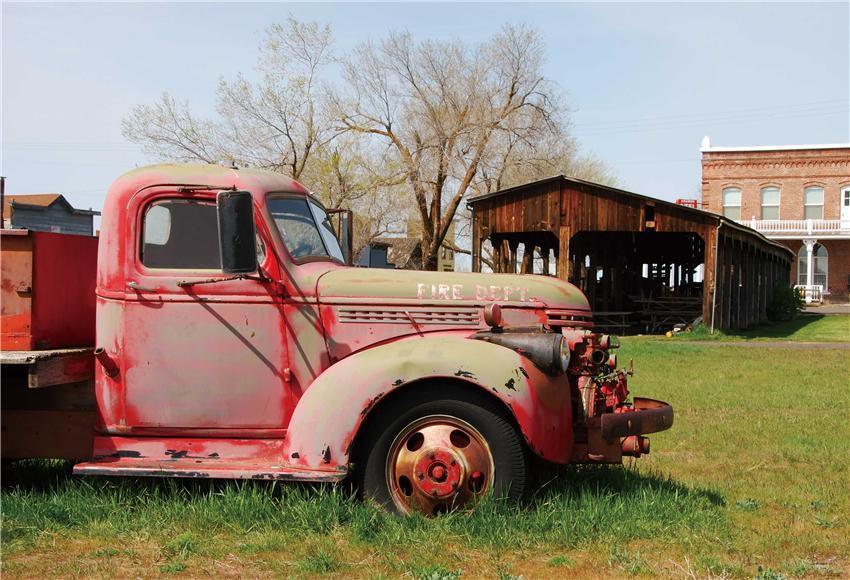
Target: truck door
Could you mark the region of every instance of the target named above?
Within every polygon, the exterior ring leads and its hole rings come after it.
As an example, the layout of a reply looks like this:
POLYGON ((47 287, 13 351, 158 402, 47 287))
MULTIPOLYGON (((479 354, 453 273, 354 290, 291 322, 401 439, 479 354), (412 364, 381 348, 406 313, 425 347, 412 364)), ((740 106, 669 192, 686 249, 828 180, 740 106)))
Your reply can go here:
MULTIPOLYGON (((220 280, 228 278, 220 269, 216 208, 213 191, 206 194, 158 194, 136 204, 135 253, 127 278, 127 298, 124 309, 124 370, 125 422, 134 432, 212 430, 224 436, 240 436, 240 432, 264 430, 267 437, 284 428, 292 411, 287 401, 284 374, 287 363, 280 296, 274 283, 254 279, 220 280)), ((276 275, 276 265, 265 252, 264 229, 258 226, 258 249, 262 266, 276 275)))

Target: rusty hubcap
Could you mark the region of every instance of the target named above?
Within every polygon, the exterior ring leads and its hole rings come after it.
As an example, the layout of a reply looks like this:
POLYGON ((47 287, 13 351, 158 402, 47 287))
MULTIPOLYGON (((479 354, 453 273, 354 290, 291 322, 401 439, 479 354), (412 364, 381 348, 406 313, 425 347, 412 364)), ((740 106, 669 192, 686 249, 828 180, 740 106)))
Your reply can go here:
POLYGON ((471 425, 455 417, 439 415, 433 415, 415 421, 402 430, 391 446, 386 469, 387 482, 395 505, 403 513, 419 512, 428 515, 436 515, 467 504, 484 494, 491 486, 494 474, 494 464, 488 444, 482 435, 471 425))

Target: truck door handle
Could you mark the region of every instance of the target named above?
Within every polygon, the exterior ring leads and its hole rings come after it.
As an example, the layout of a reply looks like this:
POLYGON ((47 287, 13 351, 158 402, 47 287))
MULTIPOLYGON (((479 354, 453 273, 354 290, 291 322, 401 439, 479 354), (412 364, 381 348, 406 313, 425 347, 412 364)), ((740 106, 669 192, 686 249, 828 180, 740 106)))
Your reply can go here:
POLYGON ((154 289, 148 288, 140 286, 137 282, 131 281, 126 284, 128 288, 137 292, 145 292, 154 293, 157 291, 154 289))

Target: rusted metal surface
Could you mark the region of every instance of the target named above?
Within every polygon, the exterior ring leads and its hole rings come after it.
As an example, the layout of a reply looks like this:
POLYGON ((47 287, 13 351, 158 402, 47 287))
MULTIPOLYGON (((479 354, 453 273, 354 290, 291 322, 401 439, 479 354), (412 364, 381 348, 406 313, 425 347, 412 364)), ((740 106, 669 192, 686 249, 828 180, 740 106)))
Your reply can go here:
POLYGON ((51 349, 92 345, 94 341, 94 280, 96 268, 97 238, 83 236, 19 230, 2 230, 0 237, 0 264, 2 268, 2 338, 0 346, 3 350, 20 350, 51 349))
POLYGON ((384 397, 399 389, 414 389, 428 380, 442 380, 477 389, 498 401, 514 416, 529 447, 540 457, 564 464, 570 459, 572 440, 571 390, 566 375, 552 377, 537 368, 530 360, 507 348, 481 341, 469 339, 467 332, 430 333, 423 337, 415 336, 367 349, 354 356, 349 356, 327 369, 303 395, 295 411, 287 433, 286 452, 298 455, 296 462, 307 467, 319 467, 324 460, 325 450, 329 449, 332 462, 347 465, 354 440, 364 419, 384 397))
POLYGON ((301 469, 282 460, 281 439, 242 439, 230 437, 188 438, 162 437, 95 437, 92 461, 77 464, 74 468, 74 473, 88 475, 118 475, 272 480, 291 481, 340 481, 345 475, 345 470, 329 465, 317 470, 301 469))
POLYGON ((657 432, 669 429, 673 423, 673 409, 669 404, 651 399, 635 397, 632 407, 623 407, 620 412, 601 415, 601 429, 602 435, 606 440, 611 441, 626 437, 657 432))
POLYGON ((1 230, 0 235, 0 268, 2 268, 2 294, 0 302, 2 309, 2 327, 0 347, 4 350, 30 350, 33 345, 31 328, 32 322, 32 279, 33 239, 26 230, 1 230))
POLYGON ((648 454, 650 450, 650 441, 648 438, 636 435, 632 435, 622 439, 621 446, 623 456, 639 457, 643 454, 648 454))
POLYGON ((427 416, 409 425, 396 437, 391 447, 387 464, 386 475, 393 501, 401 513, 421 512, 429 515, 467 505, 487 492, 493 482, 495 470, 494 461, 487 441, 474 427, 456 417, 446 416, 427 416))

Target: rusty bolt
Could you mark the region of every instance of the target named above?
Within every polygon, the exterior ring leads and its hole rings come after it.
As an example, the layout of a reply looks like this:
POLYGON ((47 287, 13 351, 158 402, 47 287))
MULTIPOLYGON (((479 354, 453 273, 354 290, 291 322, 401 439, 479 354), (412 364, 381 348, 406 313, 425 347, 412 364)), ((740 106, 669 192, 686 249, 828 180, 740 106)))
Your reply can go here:
POLYGON ((458 488, 459 487, 457 482, 455 481, 453 482, 452 483, 452 488, 453 490, 457 490, 458 488))
POLYGON ((423 478, 424 480, 424 475, 420 472, 418 472, 417 475, 418 479, 422 480, 423 478))
POLYGON ((438 494, 437 490, 433 490, 432 492, 432 496, 436 497, 438 494))
POLYGON ((456 461, 453 457, 450 461, 450 463, 453 467, 456 463, 456 461))

